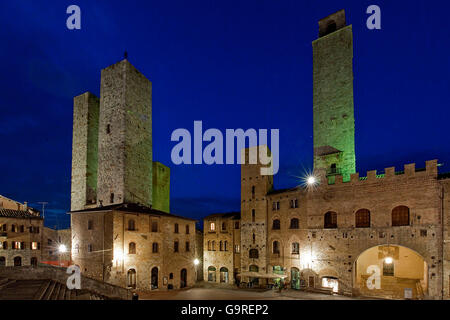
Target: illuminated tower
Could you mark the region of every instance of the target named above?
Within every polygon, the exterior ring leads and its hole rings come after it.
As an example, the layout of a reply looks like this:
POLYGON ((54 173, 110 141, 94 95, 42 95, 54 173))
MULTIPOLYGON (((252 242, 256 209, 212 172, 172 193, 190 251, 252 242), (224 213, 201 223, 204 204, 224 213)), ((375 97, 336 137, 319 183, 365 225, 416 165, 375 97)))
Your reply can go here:
POLYGON ((124 203, 138 203, 149 207, 152 203, 152 85, 150 81, 125 59, 101 71, 101 79, 98 154, 98 185, 97 199, 99 205, 106 205, 124 203))
POLYGON ((352 25, 346 26, 345 11, 341 10, 319 21, 319 39, 312 41, 313 51, 313 103, 314 125, 314 168, 326 170, 328 179, 333 181, 335 174, 342 174, 344 181, 348 181, 356 166, 355 157, 353 81, 353 46, 352 25))

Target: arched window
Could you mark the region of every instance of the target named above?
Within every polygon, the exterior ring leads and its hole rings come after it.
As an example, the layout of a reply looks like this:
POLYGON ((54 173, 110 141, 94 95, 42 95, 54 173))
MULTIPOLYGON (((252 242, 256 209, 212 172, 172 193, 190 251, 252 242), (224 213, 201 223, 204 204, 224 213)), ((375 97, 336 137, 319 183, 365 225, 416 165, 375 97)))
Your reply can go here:
POLYGON ((212 243, 211 250, 214 251, 215 251, 215 241, 212 241, 212 243))
POLYGON ((136 254, 136 244, 134 242, 130 242, 129 245, 129 254, 136 254))
POLYGON ((299 222, 298 218, 292 218, 290 221, 290 229, 299 229, 299 222))
POLYGON ((134 269, 129 269, 127 273, 127 283, 128 287, 135 288, 136 288, 136 270, 134 269))
POLYGON ((252 272, 257 272, 259 271, 259 267, 255 265, 250 265, 249 267, 249 271, 252 272))
POLYGON ((226 241, 224 241, 224 251, 228 251, 228 242, 226 241))
POLYGON ((169 275, 169 279, 173 279, 173 273, 170 273, 169 275))
POLYGON ((159 246, 157 242, 153 242, 155 243, 152 243, 152 252, 154 253, 158 253, 159 246))
POLYGON ((14 258, 14 266, 21 266, 22 264, 22 258, 19 256, 15 257, 14 258))
POLYGON ((337 228, 337 214, 338 213, 329 211, 330 212, 325 213, 324 218, 324 228, 337 228))
POLYGON ((131 231, 135 231, 135 220, 131 219, 129 219, 128 222, 128 230, 131 231))
POLYGON ((255 209, 252 209, 252 222, 255 222, 256 218, 256 214, 255 209))
POLYGON ((277 219, 273 220, 273 222, 272 229, 275 230, 280 230, 280 220, 278 219, 277 219))
POLYGON ((280 252, 280 245, 278 241, 274 241, 273 243, 272 250, 273 248, 272 252, 275 254, 279 254, 280 252))
POLYGON ((208 281, 211 282, 216 282, 216 268, 212 266, 211 266, 209 267, 208 268, 208 281))
POLYGON ((410 223, 410 211, 408 207, 404 206, 396 206, 392 211, 392 226, 408 226, 410 223))
POLYGON ((176 223, 175 222, 174 229, 174 233, 179 233, 179 225, 176 223))
POLYGON ((252 198, 255 198, 255 186, 252 186, 252 198))
POLYGON ((208 251, 212 251, 211 242, 212 241, 208 241, 207 245, 207 249, 208 251))
POLYGON ((223 283, 228 283, 228 269, 226 267, 222 267, 221 269, 220 267, 220 282, 223 283))
POLYGON ((219 250, 222 251, 223 251, 223 243, 221 240, 219 243, 219 250))
POLYGON ((299 254, 299 243, 295 242, 293 243, 292 244, 292 252, 290 253, 295 254, 299 254))
POLYGON ((255 233, 252 234, 253 244, 256 242, 256 237, 255 233))
POLYGON ((259 253, 257 249, 250 249, 249 252, 249 258, 254 259, 258 259, 259 255, 259 253))
POLYGON ((222 231, 226 231, 227 230, 226 225, 226 224, 224 221, 222 224, 222 231))
POLYGON ((370 227, 370 211, 367 209, 359 209, 355 214, 355 227, 358 228, 366 228, 370 227))

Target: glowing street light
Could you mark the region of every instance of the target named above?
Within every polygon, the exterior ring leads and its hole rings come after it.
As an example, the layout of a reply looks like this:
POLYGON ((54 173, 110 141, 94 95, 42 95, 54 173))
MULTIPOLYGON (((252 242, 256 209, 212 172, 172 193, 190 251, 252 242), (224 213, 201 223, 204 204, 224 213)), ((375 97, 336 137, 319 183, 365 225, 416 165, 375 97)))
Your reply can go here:
POLYGON ((392 264, 393 263, 393 259, 390 257, 386 257, 385 259, 385 263, 390 264, 392 264))
POLYGON ((197 265, 195 266, 199 265, 200 262, 199 259, 194 259, 194 265, 197 265))
POLYGON ((307 179, 307 184, 310 186, 315 185, 317 181, 317 179, 313 176, 308 176, 307 179))
POLYGON ((67 249, 65 245, 64 244, 60 244, 58 248, 58 250, 60 253, 64 253, 67 252, 67 249))

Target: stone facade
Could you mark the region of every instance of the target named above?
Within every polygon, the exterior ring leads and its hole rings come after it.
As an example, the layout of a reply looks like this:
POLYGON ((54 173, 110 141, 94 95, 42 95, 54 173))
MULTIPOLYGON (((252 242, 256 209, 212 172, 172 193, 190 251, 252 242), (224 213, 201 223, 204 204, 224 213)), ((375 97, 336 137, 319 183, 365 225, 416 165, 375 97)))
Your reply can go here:
POLYGON ((73 263, 79 266, 83 274, 89 277, 119 286, 137 288, 141 290, 158 290, 177 289, 194 284, 197 276, 194 260, 203 258, 196 256, 197 252, 195 248, 197 237, 194 220, 135 205, 118 205, 101 208, 89 209, 78 212, 72 212, 71 216, 72 228, 72 255, 73 263))
POLYGON ((43 220, 38 211, 31 208, 25 203, 25 204, 0 196, 0 266, 37 266, 42 260, 43 224, 43 220))
POLYGON ((166 166, 159 162, 153 162, 153 196, 152 194, 153 200, 152 207, 157 210, 166 212, 170 212, 170 168, 166 166))
MULTIPOLYGON (((239 268, 241 281, 265 285, 283 279, 292 288, 331 290, 343 294, 404 298, 409 292, 412 299, 450 299, 450 256, 449 252, 450 190, 450 174, 438 174, 438 160, 427 161, 424 168, 417 168, 414 163, 406 164, 401 172, 390 167, 379 173, 374 170, 361 177, 355 171, 353 91, 353 73, 352 68, 353 50, 351 26, 346 26, 344 11, 340 11, 319 21, 319 38, 313 42, 314 78, 314 169, 315 183, 283 190, 274 190, 272 177, 260 175, 260 165, 246 164, 241 166, 241 221, 240 235, 241 255, 239 268), (379 270, 380 288, 370 288, 369 278, 373 273, 379 270)), ((232 255, 215 251, 205 251, 205 278, 208 274, 208 265, 230 265, 232 255)), ((207 229, 210 223, 221 215, 205 217, 205 250, 208 242, 219 236, 207 229)))
POLYGON ((240 213, 228 213, 224 214, 216 214, 210 215, 204 218, 203 251, 203 280, 215 283, 235 283, 235 277, 240 271, 240 213))
POLYGON ((103 70, 101 76, 100 103, 98 157, 98 192, 97 199, 98 205, 105 205, 121 203, 139 203, 145 206, 151 206, 152 201, 152 83, 126 60, 122 61, 103 70))
POLYGON ((87 205, 91 205, 97 203, 97 181, 98 161, 97 157, 98 153, 98 133, 99 111, 99 99, 91 93, 88 92, 74 98, 73 126, 72 165, 71 194, 71 210, 81 210, 87 205))
POLYGON ((341 173, 344 177, 344 181, 348 181, 352 173, 356 171, 355 158, 354 130, 353 81, 353 43, 352 26, 346 26, 345 14, 342 10, 319 21, 319 38, 312 43, 313 49, 313 102, 314 124, 314 169, 326 169, 331 173, 341 173))

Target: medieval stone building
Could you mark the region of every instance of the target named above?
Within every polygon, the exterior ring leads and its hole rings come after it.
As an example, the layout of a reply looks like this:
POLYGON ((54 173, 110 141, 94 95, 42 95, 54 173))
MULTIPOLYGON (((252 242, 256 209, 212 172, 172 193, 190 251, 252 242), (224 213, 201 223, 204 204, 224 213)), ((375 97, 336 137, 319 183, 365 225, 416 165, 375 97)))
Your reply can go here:
POLYGON ((100 100, 89 92, 74 98, 71 216, 72 240, 72 259, 84 275, 120 286, 143 289, 175 289, 193 285, 197 278, 194 261, 202 258, 195 255, 202 251, 194 249, 199 238, 195 227, 195 220, 171 214, 169 210, 170 168, 152 160, 152 83, 125 59, 103 70, 101 74, 100 100))
POLYGON ((281 190, 273 189, 273 177, 260 175, 260 165, 244 164, 241 169, 241 215, 214 215, 204 218, 204 279, 213 282, 233 281, 235 276, 245 285, 271 285, 283 279, 293 289, 324 289, 343 294, 377 296, 395 298, 411 298, 448 299, 450 295, 449 241, 450 205, 450 174, 438 174, 438 160, 430 160, 421 168, 412 163, 398 171, 392 166, 381 172, 371 171, 361 175, 356 172, 354 135, 355 131, 353 96, 353 48, 352 27, 346 23, 343 9, 319 21, 319 38, 313 42, 314 172, 307 185, 281 190), (233 269, 233 274, 225 277, 221 271, 233 269), (218 249, 219 243, 227 243, 226 250, 218 249))

